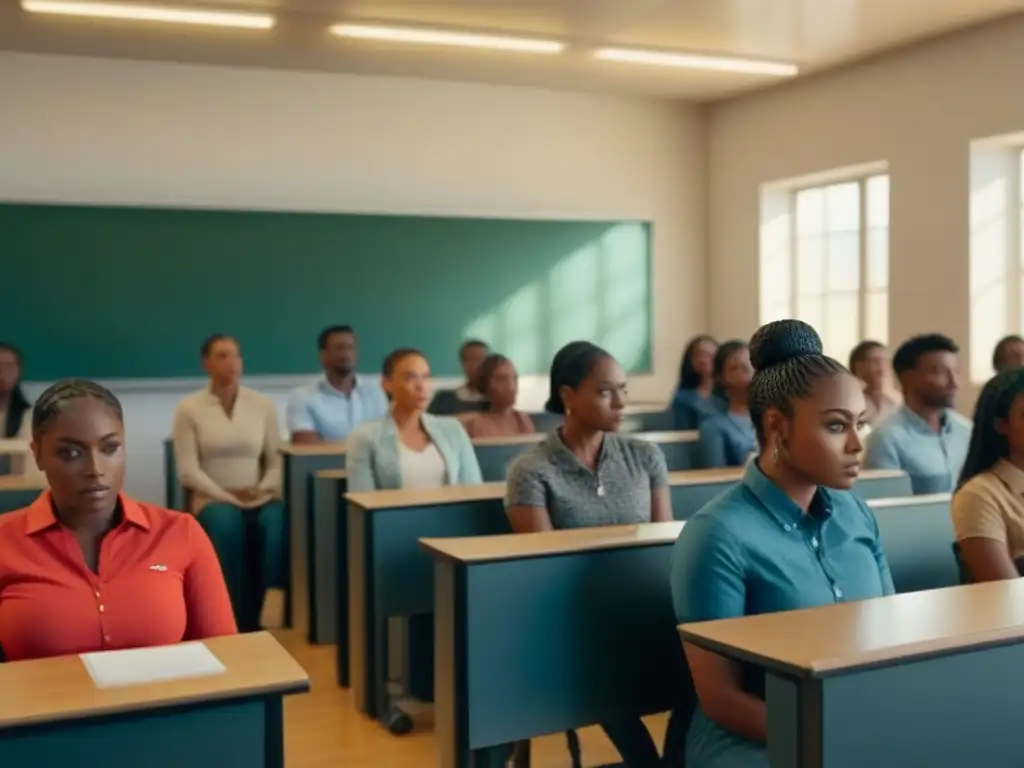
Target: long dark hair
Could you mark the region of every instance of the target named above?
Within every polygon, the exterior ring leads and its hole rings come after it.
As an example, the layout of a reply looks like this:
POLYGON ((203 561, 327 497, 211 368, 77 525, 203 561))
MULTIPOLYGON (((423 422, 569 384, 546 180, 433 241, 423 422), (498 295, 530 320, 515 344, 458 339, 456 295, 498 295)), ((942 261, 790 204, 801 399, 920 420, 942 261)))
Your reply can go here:
POLYGON ((1018 396, 1024 395, 1024 369, 1010 369, 995 376, 986 383, 980 394, 975 407, 973 428, 967 456, 963 465, 957 487, 958 489, 975 476, 992 468, 999 460, 1009 455, 1009 445, 1006 436, 996 429, 996 420, 1008 418, 1014 402, 1018 396))
POLYGON ((4 426, 4 436, 8 438, 17 436, 25 414, 31 409, 31 405, 24 393, 21 382, 22 368, 22 357, 20 352, 16 347, 0 341, 0 351, 8 351, 15 357, 18 368, 18 379, 11 393, 4 426))
POLYGON ((684 350, 680 364, 677 388, 679 391, 697 389, 702 382, 701 376, 695 369, 693 363, 693 355, 697 347, 703 343, 711 343, 717 346, 716 340, 708 334, 700 334, 690 339, 684 350))

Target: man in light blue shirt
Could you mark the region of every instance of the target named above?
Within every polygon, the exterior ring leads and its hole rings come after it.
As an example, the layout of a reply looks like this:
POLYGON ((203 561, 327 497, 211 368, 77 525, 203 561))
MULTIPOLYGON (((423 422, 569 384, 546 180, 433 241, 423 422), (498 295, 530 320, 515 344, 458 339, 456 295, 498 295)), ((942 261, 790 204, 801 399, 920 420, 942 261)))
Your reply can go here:
POLYGON ((359 379, 356 374, 358 351, 356 335, 350 325, 331 326, 321 332, 318 339, 320 361, 325 376, 294 390, 287 401, 286 418, 292 442, 300 443, 344 441, 352 430, 361 423, 385 418, 389 410, 387 398, 377 382, 359 379))
POLYGON ((865 466, 870 469, 900 469, 908 473, 914 494, 953 492, 968 451, 972 427, 971 421, 952 410, 958 389, 958 347, 950 338, 937 334, 928 334, 911 338, 898 349, 892 360, 894 370, 904 394, 904 405, 880 423, 869 436, 865 466))

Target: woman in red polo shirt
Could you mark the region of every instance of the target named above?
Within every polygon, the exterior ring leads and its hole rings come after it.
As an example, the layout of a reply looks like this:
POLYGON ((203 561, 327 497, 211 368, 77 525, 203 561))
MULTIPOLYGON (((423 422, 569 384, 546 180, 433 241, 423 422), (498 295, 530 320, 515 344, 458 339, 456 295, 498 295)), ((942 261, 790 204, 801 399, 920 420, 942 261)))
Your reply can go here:
POLYGON ((55 383, 37 400, 33 413, 33 450, 38 467, 46 476, 50 487, 29 507, 0 516, 0 647, 9 661, 94 651, 153 646, 237 633, 224 578, 209 540, 193 516, 135 501, 122 493, 126 460, 122 405, 111 392, 89 380, 71 379, 55 383))

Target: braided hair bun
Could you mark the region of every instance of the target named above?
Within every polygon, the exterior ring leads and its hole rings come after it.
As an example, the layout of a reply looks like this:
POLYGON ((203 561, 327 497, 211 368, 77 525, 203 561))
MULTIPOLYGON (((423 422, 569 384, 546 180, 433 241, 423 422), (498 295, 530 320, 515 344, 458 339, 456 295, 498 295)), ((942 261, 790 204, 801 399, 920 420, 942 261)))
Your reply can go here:
POLYGON ((820 356, 824 353, 820 335, 808 324, 802 321, 793 319, 786 319, 768 323, 757 330, 749 342, 749 349, 752 365, 756 371, 777 366, 798 358, 820 356))

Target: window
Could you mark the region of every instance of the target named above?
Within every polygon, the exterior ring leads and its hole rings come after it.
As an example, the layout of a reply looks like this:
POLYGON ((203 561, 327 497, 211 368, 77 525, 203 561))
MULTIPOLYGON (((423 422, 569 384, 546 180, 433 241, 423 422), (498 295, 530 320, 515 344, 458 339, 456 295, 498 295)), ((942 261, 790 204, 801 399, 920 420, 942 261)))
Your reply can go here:
POLYGON ((785 190, 785 199, 770 190, 763 196, 761 272, 762 290, 762 323, 792 315, 813 325, 821 336, 827 354, 843 361, 861 339, 870 338, 886 343, 888 336, 889 231, 889 176, 878 174, 828 184, 785 190))

